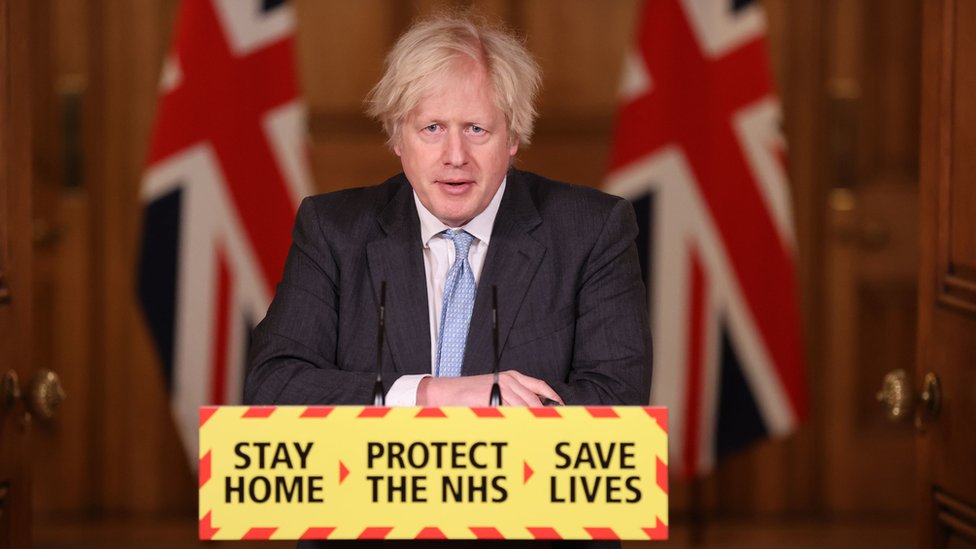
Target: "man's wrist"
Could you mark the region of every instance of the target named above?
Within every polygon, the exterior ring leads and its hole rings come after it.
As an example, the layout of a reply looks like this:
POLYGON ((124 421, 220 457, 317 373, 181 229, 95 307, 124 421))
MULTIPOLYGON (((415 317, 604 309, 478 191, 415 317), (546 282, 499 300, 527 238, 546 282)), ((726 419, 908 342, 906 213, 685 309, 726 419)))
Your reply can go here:
POLYGON ((428 375, 420 375, 411 374, 401 376, 394 382, 386 394, 386 406, 414 406, 418 405, 416 398, 417 394, 417 386, 422 379, 428 375))
POLYGON ((432 378, 428 376, 421 379, 417 387, 416 398, 416 404, 419 406, 426 406, 430 403, 429 392, 429 388, 432 378))

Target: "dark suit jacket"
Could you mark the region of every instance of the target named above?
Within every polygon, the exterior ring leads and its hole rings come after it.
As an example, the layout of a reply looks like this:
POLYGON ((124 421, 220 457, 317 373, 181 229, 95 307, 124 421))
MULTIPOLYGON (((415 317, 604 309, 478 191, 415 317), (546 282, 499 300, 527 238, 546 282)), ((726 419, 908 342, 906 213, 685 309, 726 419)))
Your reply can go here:
MULTIPOLYGON (((590 188, 564 184, 512 169, 499 209, 477 291, 463 367, 464 376, 492 372, 491 286, 497 286, 501 370, 512 369, 546 381, 569 404, 647 404, 649 397, 651 358, 646 301, 634 239, 637 231, 633 209, 627 201, 590 188)), ((245 383, 246 404, 371 404, 377 358, 378 298, 381 282, 386 281, 386 343, 383 349, 383 379, 387 389, 400 375, 430 373, 431 365, 428 302, 418 216, 410 184, 401 173, 378 186, 337 192, 305 199, 298 212, 285 271, 267 315, 254 331, 249 371, 245 383)))
MULTIPOLYGON (((646 301, 634 239, 638 230, 630 203, 592 189, 553 182, 534 174, 511 170, 496 220, 477 291, 463 367, 464 376, 492 372, 491 286, 498 286, 500 369, 513 369, 544 380, 569 404, 646 404, 649 398, 651 354, 646 301)), ((378 186, 337 192, 305 199, 298 212, 285 271, 266 317, 254 331, 244 402, 251 404, 371 404, 375 377, 379 294, 382 281, 386 281, 386 342, 383 349, 383 379, 386 389, 401 375, 431 373, 428 301, 418 216, 410 184, 401 173, 378 186)), ((414 547, 550 547, 550 542, 405 542, 414 547)), ((392 547, 404 542, 301 542, 298 547, 392 547)), ((553 547, 576 548, 619 547, 619 542, 552 542, 553 547)))

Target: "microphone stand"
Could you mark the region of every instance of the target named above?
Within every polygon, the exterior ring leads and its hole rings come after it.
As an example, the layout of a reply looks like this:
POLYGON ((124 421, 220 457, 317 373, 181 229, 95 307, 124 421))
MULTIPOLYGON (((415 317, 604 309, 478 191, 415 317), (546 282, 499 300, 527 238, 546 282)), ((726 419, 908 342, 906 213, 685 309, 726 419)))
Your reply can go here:
POLYGON ((493 376, 493 382, 490 395, 489 406, 493 407, 497 407, 501 405, 501 395, 499 383, 499 347, 497 291, 497 286, 492 285, 492 318, 494 359, 493 376))
POLYGON ((379 312, 378 336, 377 349, 377 364, 376 375, 373 392, 373 406, 385 406, 385 392, 382 380, 383 347, 385 331, 385 305, 386 281, 381 281, 379 312))

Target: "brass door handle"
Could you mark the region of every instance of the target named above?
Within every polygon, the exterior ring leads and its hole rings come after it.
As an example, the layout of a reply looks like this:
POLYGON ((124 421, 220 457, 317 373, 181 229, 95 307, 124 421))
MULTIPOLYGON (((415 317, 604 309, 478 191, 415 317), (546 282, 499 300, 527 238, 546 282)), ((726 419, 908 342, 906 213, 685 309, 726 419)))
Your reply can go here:
POLYGON ((31 383, 28 407, 35 415, 45 420, 50 420, 54 418, 60 405, 67 396, 62 386, 59 376, 53 371, 46 369, 37 370, 31 383))
POLYGON ((936 374, 929 372, 924 376, 922 392, 916 397, 909 377, 905 370, 899 369, 890 372, 884 376, 882 387, 876 395, 878 402, 882 404, 888 418, 894 421, 902 421, 914 413, 916 426, 921 429, 924 416, 930 419, 934 419, 938 417, 941 411, 942 396, 940 383, 936 374))
POLYGON ((0 412, 9 413, 15 409, 18 401, 23 402, 24 408, 23 415, 20 419, 23 425, 29 424, 32 414, 44 420, 50 420, 54 418, 60 405, 67 396, 56 373, 47 369, 41 369, 36 372, 25 395, 22 391, 18 376, 15 370, 8 370, 0 381, 0 412))

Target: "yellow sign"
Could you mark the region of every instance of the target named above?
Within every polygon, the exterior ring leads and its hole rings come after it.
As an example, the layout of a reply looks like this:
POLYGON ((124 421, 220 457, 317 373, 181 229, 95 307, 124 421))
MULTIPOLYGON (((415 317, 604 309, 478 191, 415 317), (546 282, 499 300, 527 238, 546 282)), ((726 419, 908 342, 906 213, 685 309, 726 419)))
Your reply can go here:
POLYGON ((200 539, 668 539, 667 412, 659 407, 622 407, 380 408, 357 406, 234 407, 201 407, 200 417, 199 509, 200 539))

